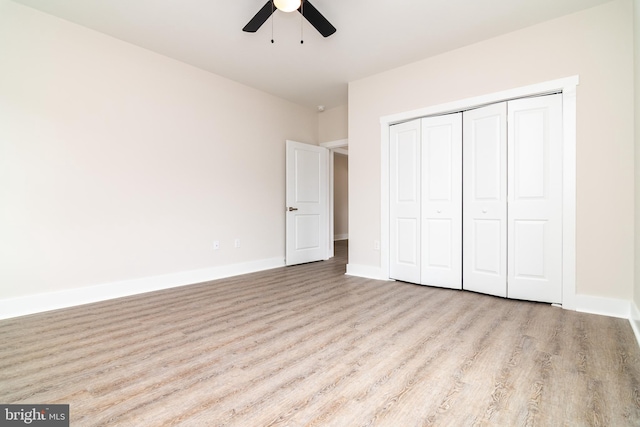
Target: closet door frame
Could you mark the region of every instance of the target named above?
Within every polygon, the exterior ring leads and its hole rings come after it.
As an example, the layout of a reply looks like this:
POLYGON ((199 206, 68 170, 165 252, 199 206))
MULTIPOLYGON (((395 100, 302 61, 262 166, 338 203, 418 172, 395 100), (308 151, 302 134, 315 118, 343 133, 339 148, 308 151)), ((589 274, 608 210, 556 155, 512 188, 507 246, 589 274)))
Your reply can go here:
POLYGON ((389 127, 394 124, 413 119, 435 115, 452 113, 512 99, 556 93, 562 93, 563 152, 562 165, 563 165, 562 230, 563 247, 562 300, 561 307, 575 311, 576 307, 576 93, 579 77, 578 75, 540 83, 424 108, 382 117, 380 121, 381 129, 381 222, 380 245, 380 278, 389 280, 389 219, 389 127))

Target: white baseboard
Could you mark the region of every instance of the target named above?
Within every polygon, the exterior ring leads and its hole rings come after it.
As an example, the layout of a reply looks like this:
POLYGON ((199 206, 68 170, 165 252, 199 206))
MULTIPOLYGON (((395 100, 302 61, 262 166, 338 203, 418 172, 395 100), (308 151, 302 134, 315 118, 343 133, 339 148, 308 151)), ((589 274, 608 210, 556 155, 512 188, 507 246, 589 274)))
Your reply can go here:
POLYGON ((334 241, 347 240, 348 240, 348 234, 338 234, 334 235, 334 241))
POLYGON ((0 319, 5 319, 80 305, 160 290, 210 281, 284 266, 284 258, 272 258, 257 261, 221 266, 157 276, 115 282, 60 291, 0 300, 0 319))
POLYGON ((629 319, 631 314, 630 307, 630 301, 626 300, 610 298, 585 295, 576 295, 576 311, 593 314, 629 319))
POLYGON ((638 344, 640 347, 640 312, 634 301, 601 297, 597 297, 585 295, 576 295, 576 311, 593 314, 602 315, 619 318, 628 319, 638 344))
POLYGON ((640 311, 633 300, 630 305, 631 305, 631 311, 629 320, 637 341, 640 346, 640 311))
MULTIPOLYGON (((285 265, 283 258, 273 258, 263 260, 208 268, 158 276, 122 281, 60 291, 6 299, 0 299, 0 319, 5 319, 70 307, 149 292, 176 287, 194 284, 281 267, 285 265)), ((576 311, 593 314, 629 319, 631 326, 640 346, 640 311, 633 301, 585 295, 576 295, 576 311)), ((347 264, 346 275, 388 281, 379 267, 351 264, 347 264)))
POLYGON ((388 281, 389 279, 383 276, 381 269, 378 267, 369 266, 353 264, 347 264, 346 269, 346 275, 366 278, 371 279, 388 281))

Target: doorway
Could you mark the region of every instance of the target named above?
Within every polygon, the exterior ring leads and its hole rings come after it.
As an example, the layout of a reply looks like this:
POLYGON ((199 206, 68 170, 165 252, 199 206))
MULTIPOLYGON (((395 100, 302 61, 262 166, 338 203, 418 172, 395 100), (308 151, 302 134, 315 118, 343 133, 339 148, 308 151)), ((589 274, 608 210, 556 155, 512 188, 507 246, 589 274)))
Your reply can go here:
POLYGON ((319 144, 329 150, 329 210, 330 214, 329 235, 332 243, 331 248, 332 251, 331 256, 335 256, 335 251, 337 246, 347 247, 348 243, 348 178, 348 139, 342 139, 319 144))

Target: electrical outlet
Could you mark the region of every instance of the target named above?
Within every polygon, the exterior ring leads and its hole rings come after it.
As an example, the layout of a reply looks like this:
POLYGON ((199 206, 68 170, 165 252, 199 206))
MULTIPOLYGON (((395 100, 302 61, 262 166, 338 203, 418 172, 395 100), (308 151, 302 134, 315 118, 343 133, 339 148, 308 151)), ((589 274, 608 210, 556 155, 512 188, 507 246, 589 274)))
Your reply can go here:
POLYGON ((234 248, 240 248, 240 239, 238 238, 237 237, 234 241, 234 248))
POLYGON ((374 240, 374 250, 379 251, 380 249, 380 241, 378 240, 374 240))
POLYGON ((220 246, 220 242, 217 240, 213 242, 213 249, 215 250, 219 250, 220 246))

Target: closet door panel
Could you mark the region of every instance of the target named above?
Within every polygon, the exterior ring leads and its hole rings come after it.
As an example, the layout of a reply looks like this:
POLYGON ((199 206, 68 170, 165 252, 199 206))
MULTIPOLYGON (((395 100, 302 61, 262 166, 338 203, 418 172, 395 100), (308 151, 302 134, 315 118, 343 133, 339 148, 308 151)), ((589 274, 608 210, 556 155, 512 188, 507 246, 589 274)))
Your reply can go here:
POLYGON ((508 298, 561 303, 562 289, 562 99, 560 94, 540 97, 510 101, 508 105, 509 131, 509 167, 508 171, 509 187, 508 264, 509 278, 508 298))
MULTIPOLYGON (((549 240, 548 221, 540 220, 515 220, 513 223, 513 230, 508 230, 513 242, 512 247, 509 248, 513 258, 513 263, 509 270, 510 282, 513 286, 513 278, 545 279, 545 242, 549 240)), ((514 290, 509 288, 509 295, 513 294, 514 290)))
POLYGON ((507 293, 507 136, 506 128, 507 106, 505 102, 463 112, 463 289, 505 297, 507 293))
POLYGON ((473 244, 472 252, 474 257, 470 262, 473 267, 473 271, 477 273, 496 277, 500 277, 501 273, 502 261, 501 256, 503 252, 500 243, 502 221, 493 219, 486 220, 484 219, 477 219, 472 222, 471 240, 473 244))
POLYGON ((421 220, 420 216, 421 206, 420 198, 421 194, 421 134, 420 119, 392 126, 390 130, 390 276, 394 279, 420 284, 421 242, 421 220))
POLYGON ((462 288, 462 117, 461 113, 452 114, 422 119, 422 180, 421 185, 422 213, 421 217, 422 227, 421 284, 458 289, 462 288))

